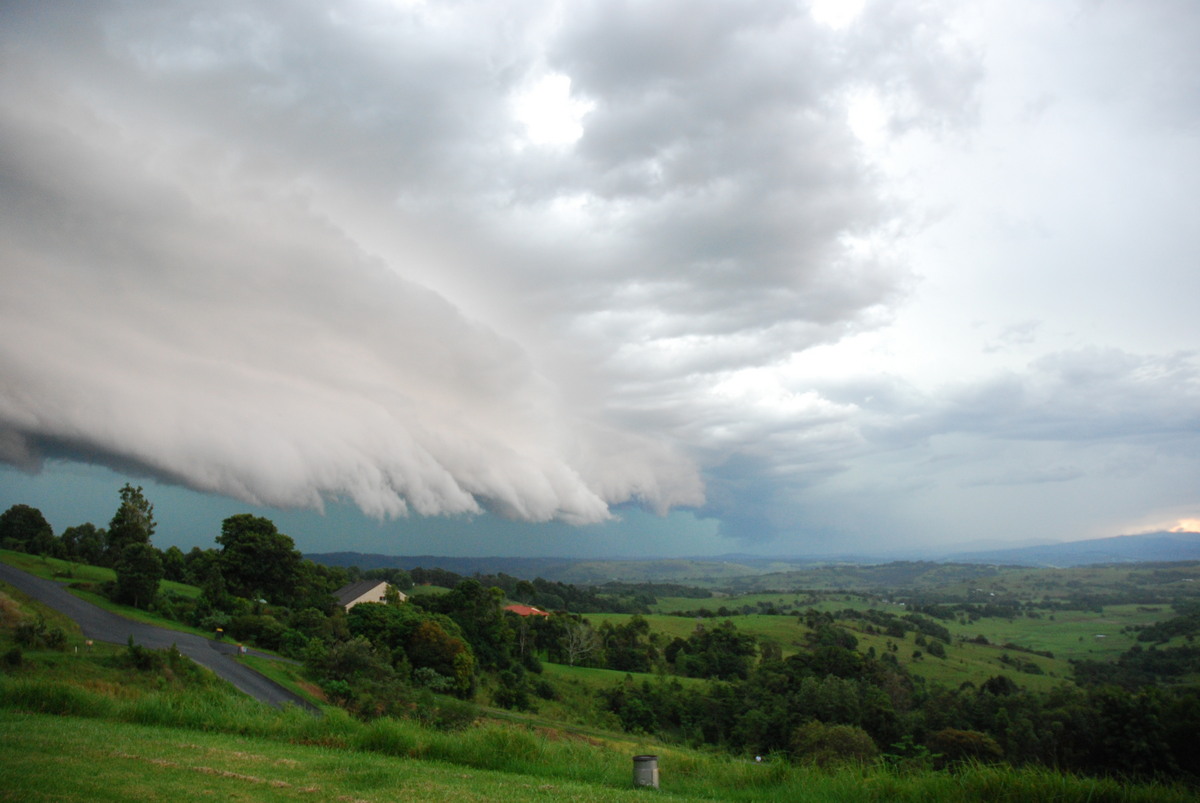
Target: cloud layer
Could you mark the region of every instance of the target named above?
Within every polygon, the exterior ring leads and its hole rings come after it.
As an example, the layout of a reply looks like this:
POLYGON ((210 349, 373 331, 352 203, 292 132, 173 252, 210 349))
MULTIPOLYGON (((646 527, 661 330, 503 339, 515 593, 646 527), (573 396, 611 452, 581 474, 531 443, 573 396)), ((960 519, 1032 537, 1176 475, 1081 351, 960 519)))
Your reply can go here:
MULTIPOLYGON (((927 2, 870 3, 844 27, 829 27, 796 2, 521 3, 231 2, 35 4, 0 11, 0 460, 34 469, 48 456, 99 462, 254 503, 294 508, 347 499, 372 516, 496 513, 520 521, 603 522, 615 504, 696 508, 742 540, 856 538, 873 528, 920 530, 913 506, 924 499, 943 535, 991 488, 1082 487, 1121 454, 1150 465, 1196 437, 1199 395, 1194 338, 1091 330, 1069 293, 1096 301, 1135 272, 1093 253, 1100 289, 1076 278, 1092 204, 1137 164, 1110 158, 1082 186, 1021 183, 1062 154, 1055 179, 1079 177, 1070 154, 1113 146, 1103 131, 1170 131, 1168 155, 1195 144, 1196 93, 1182 76, 1197 15, 1176 3, 1018 15, 987 3, 974 13, 927 2), (1067 31, 1077 39, 1070 58, 1058 58, 1067 31), (873 521, 854 497, 878 499, 873 521), (1047 62, 1037 82, 1021 70, 1047 62), (1105 54, 1120 31, 1119 59, 1105 54)), ((1160 222, 1179 218, 1177 187, 1197 171, 1193 156, 1159 176, 1160 222)), ((1168 233, 1146 248, 1158 277, 1181 277, 1185 242, 1168 233)), ((1165 298, 1156 290, 1138 301, 1137 316, 1165 298)), ((1150 505, 1185 504, 1175 492, 1150 505)))

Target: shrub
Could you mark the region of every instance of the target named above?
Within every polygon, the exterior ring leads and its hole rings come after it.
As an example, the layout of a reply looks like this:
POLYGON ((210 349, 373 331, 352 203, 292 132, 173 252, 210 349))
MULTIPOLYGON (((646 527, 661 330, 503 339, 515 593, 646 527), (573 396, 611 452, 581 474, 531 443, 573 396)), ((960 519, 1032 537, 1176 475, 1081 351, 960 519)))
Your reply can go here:
POLYGON ((1004 754, 998 743, 983 732, 947 728, 931 735, 927 741, 927 746, 937 758, 934 765, 939 768, 969 761, 985 762, 999 760, 1004 754))
POLYGON ((793 734, 792 745, 794 754, 802 761, 824 767, 830 767, 846 763, 864 763, 874 760, 879 754, 878 748, 867 732, 859 727, 847 725, 828 725, 819 721, 813 721, 799 727, 793 734))
POLYGON ((40 614, 35 620, 26 620, 19 623, 14 630, 14 638, 18 645, 31 648, 44 647, 50 649, 61 650, 66 647, 67 637, 64 631, 59 627, 49 628, 40 614))
POLYGON ((14 646, 4 654, 0 660, 0 664, 7 669, 11 669, 20 668, 23 662, 23 656, 19 647, 14 646))

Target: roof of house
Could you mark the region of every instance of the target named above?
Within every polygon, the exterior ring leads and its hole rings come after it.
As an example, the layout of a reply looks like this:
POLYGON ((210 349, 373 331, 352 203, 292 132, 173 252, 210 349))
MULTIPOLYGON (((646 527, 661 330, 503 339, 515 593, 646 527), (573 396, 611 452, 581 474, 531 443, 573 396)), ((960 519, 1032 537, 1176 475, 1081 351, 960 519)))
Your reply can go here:
POLYGON ((336 591, 335 596, 339 605, 344 606, 354 601, 382 585, 387 586, 386 581, 380 580, 361 580, 346 585, 336 591))
POLYGON ((521 616, 539 615, 540 616, 549 616, 549 613, 528 605, 518 604, 506 606, 504 610, 509 611, 521 616))

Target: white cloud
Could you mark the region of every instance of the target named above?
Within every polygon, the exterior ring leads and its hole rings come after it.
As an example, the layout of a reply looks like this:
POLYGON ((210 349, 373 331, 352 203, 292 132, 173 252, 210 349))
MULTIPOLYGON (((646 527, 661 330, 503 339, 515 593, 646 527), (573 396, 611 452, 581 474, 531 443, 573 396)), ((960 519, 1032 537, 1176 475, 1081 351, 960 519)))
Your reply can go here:
MULTIPOLYGON (((1193 32, 1200 16, 1172 3, 1059 7, 925 3, 794 4, 777 0, 637 3, 390 3, 361 0, 332 8, 232 2, 134 6, 94 4, 66 16, 55 2, 4 9, 0 35, 0 176, 0 458, 30 466, 40 451, 144 469, 188 486, 278 506, 348 499, 373 514, 497 512, 520 520, 600 521, 630 498, 656 510, 698 504, 740 538, 867 536, 871 528, 922 532, 918 500, 938 505, 942 534, 974 503, 1004 511, 998 495, 1105 486, 1115 518, 1136 494, 1113 492, 1115 454, 1195 477, 1196 465, 1164 443, 1194 431, 1196 338, 1190 332, 1196 156, 1193 32)), ((1167 482, 1156 509, 1187 504, 1167 482)))

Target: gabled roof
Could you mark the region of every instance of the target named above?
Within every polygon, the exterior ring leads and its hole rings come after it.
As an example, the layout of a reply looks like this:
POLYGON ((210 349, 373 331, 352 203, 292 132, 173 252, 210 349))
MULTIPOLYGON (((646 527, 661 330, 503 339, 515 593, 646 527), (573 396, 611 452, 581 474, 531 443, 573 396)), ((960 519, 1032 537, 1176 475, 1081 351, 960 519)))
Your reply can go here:
POLYGON ((549 616, 549 613, 528 605, 518 604, 506 606, 504 610, 512 612, 523 617, 532 615, 545 616, 549 616))
POLYGON ((339 605, 343 607, 381 586, 386 586, 387 582, 383 580, 360 580, 342 587, 334 593, 339 605))

